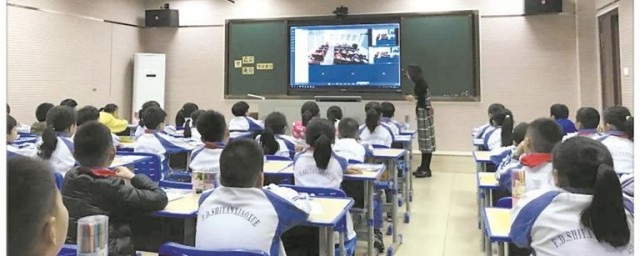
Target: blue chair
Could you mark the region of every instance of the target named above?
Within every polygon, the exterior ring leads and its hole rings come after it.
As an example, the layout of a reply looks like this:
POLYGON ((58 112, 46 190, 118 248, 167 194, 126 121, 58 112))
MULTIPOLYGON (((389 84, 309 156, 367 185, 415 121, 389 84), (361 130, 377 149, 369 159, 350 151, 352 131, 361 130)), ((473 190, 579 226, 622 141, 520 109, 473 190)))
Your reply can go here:
MULTIPOLYGON (((58 256, 76 256, 77 254, 77 245, 73 244, 64 244, 61 249, 57 255, 58 256)), ((136 252, 136 256, 141 256, 143 255, 139 252, 136 252)))
POLYGON ((161 172, 162 170, 162 164, 159 156, 155 154, 151 153, 133 152, 119 152, 116 154, 127 156, 127 155, 140 156, 144 156, 151 157, 144 161, 136 162, 134 165, 134 173, 139 174, 144 174, 148 176, 152 181, 157 182, 161 180, 162 176, 161 172))
POLYGON ((512 197, 502 197, 504 198, 500 198, 496 203, 496 207, 501 208, 512 208, 512 197))
POLYGON ((166 243, 161 246, 158 252, 159 256, 266 256, 270 255, 265 252, 249 250, 232 249, 228 250, 207 250, 197 249, 193 247, 170 242, 171 243, 166 243))
POLYGON ((166 180, 160 180, 159 183, 159 187, 171 188, 182 189, 191 189, 193 188, 191 183, 182 182, 166 180))
POLYGON ((291 161, 293 160, 289 157, 285 156, 269 155, 265 155, 267 160, 274 161, 291 161))
POLYGON ((64 178, 61 173, 57 172, 54 172, 54 175, 56 183, 57 188, 61 191, 62 189, 64 178))
MULTIPOLYGON (((326 188, 318 187, 307 187, 288 185, 281 185, 281 187, 285 187, 290 188, 300 193, 306 193, 317 197, 346 198, 346 195, 343 190, 339 189, 326 188)), ((351 256, 355 254, 356 249, 357 237, 345 242, 344 247, 347 255, 351 256)), ((346 216, 339 223, 335 230, 346 235, 347 231, 346 222, 346 216)), ((335 255, 340 256, 340 248, 335 248, 335 255)))
POLYGON ((383 145, 375 144, 371 144, 371 146, 375 149, 389 149, 390 147, 383 145))

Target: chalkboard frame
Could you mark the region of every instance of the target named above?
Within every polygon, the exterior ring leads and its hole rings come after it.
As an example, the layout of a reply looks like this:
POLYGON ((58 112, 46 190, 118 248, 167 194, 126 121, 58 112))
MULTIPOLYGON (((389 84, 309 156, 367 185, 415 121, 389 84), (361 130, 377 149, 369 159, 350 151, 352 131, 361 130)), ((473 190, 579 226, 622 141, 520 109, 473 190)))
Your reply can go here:
MULTIPOLYGON (((419 12, 397 13, 375 14, 364 14, 350 15, 344 18, 346 21, 371 20, 398 19, 400 23, 400 35, 402 32, 402 26, 404 17, 433 16, 470 15, 471 19, 470 33, 472 37, 474 63, 473 68, 475 96, 467 97, 433 96, 432 101, 465 102, 477 102, 481 101, 480 57, 479 20, 480 16, 478 10, 462 10, 458 11, 434 12, 419 12)), ((225 22, 225 53, 224 74, 225 78, 224 91, 224 99, 251 99, 246 95, 229 95, 229 57, 230 53, 229 48, 229 36, 231 25, 237 23, 248 23, 278 21, 283 22, 287 29, 287 36, 289 36, 291 23, 298 25, 299 24, 310 23, 318 21, 337 20, 336 16, 301 16, 297 17, 288 17, 249 19, 227 19, 225 22)), ((404 89, 407 85, 401 83, 402 93, 346 93, 338 92, 335 94, 346 95, 356 95, 361 96, 365 100, 402 100, 407 91, 404 89)), ((294 95, 289 94, 289 85, 286 83, 287 89, 285 95, 260 95, 265 96, 269 99, 313 99, 318 93, 302 94, 298 93, 294 95)), ((287 63, 290 63, 290 58, 289 43, 282 46, 287 55, 287 63)), ((403 58, 401 58, 401 67, 406 67, 410 63, 405 63, 403 58)), ((290 78, 290 70, 287 66, 287 82, 290 78)), ((400 71, 404 73, 404 68, 400 71)))

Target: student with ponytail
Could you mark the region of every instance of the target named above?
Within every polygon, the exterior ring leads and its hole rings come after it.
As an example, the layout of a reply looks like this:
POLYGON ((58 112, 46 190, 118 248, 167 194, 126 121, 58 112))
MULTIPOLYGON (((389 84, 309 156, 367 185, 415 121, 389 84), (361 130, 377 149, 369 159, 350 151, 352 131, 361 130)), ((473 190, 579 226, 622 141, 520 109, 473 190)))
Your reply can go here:
POLYGON ((64 175, 68 171, 74 166, 76 162, 73 155, 74 149, 73 142, 71 138, 75 132, 76 128, 76 114, 73 108, 66 106, 56 106, 49 110, 46 118, 47 126, 43 132, 42 136, 37 143, 38 151, 38 155, 43 159, 47 160, 53 167, 55 171, 60 172, 64 175))
POLYGON ((337 129, 339 123, 343 117, 342 109, 338 106, 332 105, 334 106, 330 106, 327 110, 327 119, 331 121, 337 129))
POLYGON ((634 158, 633 137, 634 133, 633 128, 633 118, 630 112, 626 107, 620 106, 615 106, 606 109, 603 114, 603 117, 605 134, 599 138, 597 140, 603 143, 610 152, 613 158, 613 167, 617 174, 624 176, 621 178, 626 179, 628 175, 632 175, 634 170, 634 158))
POLYGON ((311 101, 306 101, 301 107, 301 117, 302 117, 301 121, 297 121, 293 123, 292 130, 292 135, 294 138, 303 142, 305 141, 305 132, 307 124, 314 118, 320 118, 320 113, 319 106, 315 102, 311 101))
POLYGON ((386 147, 391 147, 394 140, 394 134, 392 129, 387 125, 381 123, 381 105, 377 102, 370 102, 365 105, 366 118, 365 119, 365 124, 361 125, 359 131, 359 135, 362 141, 366 142, 372 145, 378 145, 386 147))
POLYGON ((127 130, 127 127, 129 123, 126 119, 120 119, 118 116, 118 111, 119 109, 117 105, 111 103, 100 109, 99 118, 99 122, 106 126, 110 129, 111 133, 116 134, 121 133, 127 130))
POLYGON ((621 186, 614 170, 612 157, 603 143, 581 136, 567 139, 553 150, 553 179, 559 190, 539 190, 526 193, 512 210, 512 222, 510 237, 517 246, 531 248, 534 255, 562 256, 567 255, 593 255, 604 256, 633 255, 633 244, 631 232, 623 205, 621 186))
POLYGON ((513 140, 513 133, 514 119, 513 115, 511 111, 507 109, 501 109, 494 114, 491 118, 491 122, 494 128, 486 133, 484 137, 484 143, 483 147, 490 151, 500 147, 508 146, 512 144, 513 140))
POLYGON ((188 102, 187 104, 186 102, 178 112, 175 118, 175 125, 178 127, 184 127, 189 120, 191 120, 191 114, 196 111, 199 110, 199 106, 194 103, 188 102))
POLYGON ((144 134, 145 127, 145 123, 143 119, 144 114, 145 110, 149 108, 154 107, 160 108, 160 104, 158 102, 154 101, 148 101, 143 104, 141 109, 138 112, 138 120, 139 118, 138 126, 135 132, 135 136, 137 139, 140 135, 144 134))
POLYGON ((296 142, 294 138, 285 134, 287 126, 287 121, 285 116, 279 112, 272 112, 265 118, 265 128, 261 135, 257 135, 256 139, 263 149, 265 155, 270 155, 283 156, 293 158, 296 151, 296 142))
POLYGON ((491 119, 494 114, 498 111, 505 108, 506 107, 502 104, 498 103, 494 103, 489 106, 487 111, 489 119, 488 123, 481 126, 477 127, 472 130, 472 137, 476 139, 481 139, 484 137, 485 133, 493 129, 494 128, 491 123, 491 119))
POLYGON ((206 111, 202 110, 197 110, 190 114, 190 121, 185 123, 183 136, 185 137, 183 138, 191 138, 193 142, 194 141, 200 142, 201 140, 201 135, 197 130, 197 120, 200 115, 206 111))

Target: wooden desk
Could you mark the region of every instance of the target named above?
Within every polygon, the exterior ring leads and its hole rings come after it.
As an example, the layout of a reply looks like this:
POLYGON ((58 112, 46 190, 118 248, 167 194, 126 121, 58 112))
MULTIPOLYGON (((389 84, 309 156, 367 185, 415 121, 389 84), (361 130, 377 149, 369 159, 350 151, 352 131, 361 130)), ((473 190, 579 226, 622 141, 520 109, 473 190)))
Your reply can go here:
POLYGON ((411 136, 413 135, 395 135, 394 138, 394 142, 405 143, 411 143, 413 137, 411 136))
POLYGON ((398 159, 404 155, 405 153, 405 149, 396 149, 390 148, 388 149, 374 148, 372 154, 373 152, 373 158, 384 160, 391 159, 398 159))
MULTIPOLYGON (((313 204, 322 209, 322 213, 310 214, 308 219, 304 225, 318 227, 319 229, 319 255, 324 255, 335 256, 334 242, 333 233, 334 229, 339 223, 343 219, 349 214, 349 210, 353 205, 355 201, 351 198, 330 198, 314 197, 310 203, 313 204)), ((344 252, 344 234, 340 232, 340 237, 339 241, 341 251, 344 252)), ((345 255, 344 253, 340 255, 345 255)))
POLYGON ((486 242, 485 255, 490 256, 492 253, 491 246, 491 242, 498 242, 498 256, 504 256, 505 248, 505 243, 511 242, 511 238, 509 236, 511 226, 510 209, 500 208, 492 208, 488 207, 483 209, 483 220, 485 224, 485 233, 487 237, 486 242))
POLYGON ((489 152, 490 151, 473 151, 473 156, 476 163, 491 163, 489 152))
MULTIPOLYGON (((406 151, 405 149, 373 149, 373 158, 376 159, 385 161, 388 169, 390 172, 392 181, 391 186, 392 195, 391 206, 391 222, 392 244, 389 248, 388 254, 392 254, 395 253, 402 243, 398 229, 397 217, 398 209, 398 193, 399 189, 398 180, 399 182, 397 166, 398 160, 405 155, 406 151)), ((373 249, 373 242, 371 239, 368 243, 368 255, 375 255, 373 249)), ((405 223, 409 218, 410 212, 405 212, 405 223)), ((369 205, 369 210, 373 211, 373 206, 369 205)), ((373 227, 369 226, 369 227, 372 232, 373 227)), ((410 173, 405 175, 411 175, 410 173)))
POLYGON ((481 173, 477 173, 477 177, 478 185, 479 189, 487 190, 496 189, 500 189, 500 186, 498 181, 495 175, 495 173, 485 172, 479 172, 481 173))
POLYGON ((268 160, 264 162, 264 166, 263 169, 264 175, 268 175, 282 177, 286 178, 287 177, 292 177, 293 175, 293 171, 292 164, 293 166, 293 161, 283 160, 268 160))
POLYGON ((473 141, 473 145, 477 147, 485 145, 484 144, 484 140, 481 138, 474 138, 473 141))

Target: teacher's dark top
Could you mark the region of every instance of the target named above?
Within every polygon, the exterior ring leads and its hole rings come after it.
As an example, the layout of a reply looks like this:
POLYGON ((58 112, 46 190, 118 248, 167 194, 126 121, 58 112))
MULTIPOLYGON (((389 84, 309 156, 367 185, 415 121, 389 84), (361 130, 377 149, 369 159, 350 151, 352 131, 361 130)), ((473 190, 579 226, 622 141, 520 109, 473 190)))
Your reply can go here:
POLYGON ((417 102, 416 107, 417 108, 422 108, 426 109, 427 107, 426 99, 427 95, 428 86, 425 80, 419 80, 415 81, 414 94, 416 97, 417 102))

